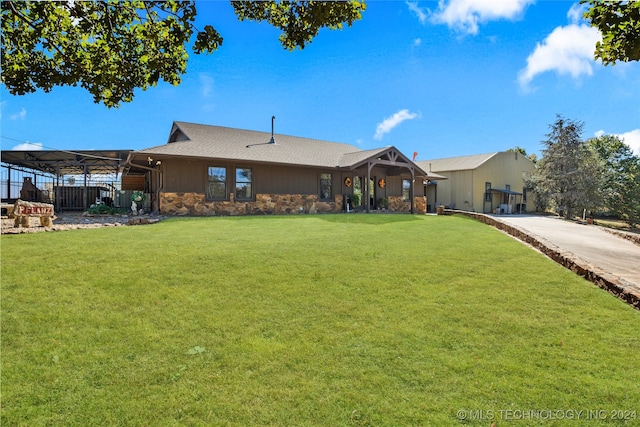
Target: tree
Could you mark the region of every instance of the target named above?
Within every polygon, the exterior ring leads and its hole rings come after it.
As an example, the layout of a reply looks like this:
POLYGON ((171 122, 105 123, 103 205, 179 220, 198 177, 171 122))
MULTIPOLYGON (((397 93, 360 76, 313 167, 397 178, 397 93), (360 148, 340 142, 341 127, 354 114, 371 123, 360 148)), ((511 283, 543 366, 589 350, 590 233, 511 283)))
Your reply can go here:
POLYGON ((590 4, 588 9, 583 16, 590 22, 591 26, 598 28, 602 35, 602 42, 597 42, 594 57, 601 60, 605 65, 614 64, 618 61, 626 62, 640 60, 640 1, 600 0, 581 0, 581 3, 590 4))
POLYGON ((516 152, 528 158, 533 162, 536 163, 538 159, 537 160, 537 155, 534 153, 528 155, 525 148, 524 148, 517 146, 516 147, 508 149, 507 151, 512 152, 516 152))
POLYGON ((558 213, 568 219, 585 209, 590 210, 596 207, 601 199, 599 192, 601 185, 600 163, 594 152, 589 150, 581 138, 583 123, 565 119, 558 115, 556 121, 550 126, 551 130, 543 144, 542 158, 539 162, 536 174, 529 180, 534 186, 536 197, 547 198, 558 213))
MULTIPOLYGON (((132 1, 105 0, 101 1, 1 1, 1 80, 11 94, 20 95, 41 89, 48 93, 54 86, 81 86, 91 93, 96 103, 102 102, 108 107, 118 107, 121 102, 131 102, 136 88, 144 90, 157 84, 161 79, 174 85, 179 84, 187 66, 188 52, 186 46, 196 34, 191 50, 196 54, 215 52, 223 42, 222 36, 209 24, 198 30, 194 24, 197 12, 195 1, 164 0, 160 1, 132 1)), ((303 49, 318 33, 321 28, 339 29, 360 19, 366 7, 363 1, 334 2, 330 1, 281 1, 272 0, 262 2, 232 1, 233 8, 240 20, 266 21, 283 31, 279 41, 285 49, 303 49)))
POLYGON ((618 137, 613 135, 604 135, 587 141, 588 147, 596 153, 603 165, 603 186, 605 207, 609 209, 633 227, 640 222, 640 157, 633 154, 631 148, 618 137))

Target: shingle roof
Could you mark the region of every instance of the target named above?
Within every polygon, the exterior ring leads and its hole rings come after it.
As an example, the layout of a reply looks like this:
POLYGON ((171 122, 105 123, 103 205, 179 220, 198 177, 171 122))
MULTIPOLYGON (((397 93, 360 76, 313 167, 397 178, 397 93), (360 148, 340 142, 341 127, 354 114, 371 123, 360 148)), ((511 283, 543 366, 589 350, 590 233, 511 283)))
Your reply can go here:
POLYGON ((275 144, 269 144, 272 133, 182 122, 175 122, 172 131, 172 136, 177 130, 189 139, 172 142, 163 145, 137 151, 141 155, 200 157, 225 159, 256 162, 264 162, 334 168, 346 165, 342 158, 357 159, 367 151, 363 151, 352 145, 278 134, 274 134, 275 144))
POLYGON ((470 170, 475 169, 499 153, 497 152, 484 154, 455 157, 420 161, 416 162, 420 167, 426 171, 439 172, 466 170, 470 170))
POLYGON ((352 152, 343 154, 340 158, 340 162, 339 166, 347 167, 361 163, 365 161, 370 158, 375 157, 387 151, 389 147, 381 148, 366 150, 360 150, 356 152, 352 152))

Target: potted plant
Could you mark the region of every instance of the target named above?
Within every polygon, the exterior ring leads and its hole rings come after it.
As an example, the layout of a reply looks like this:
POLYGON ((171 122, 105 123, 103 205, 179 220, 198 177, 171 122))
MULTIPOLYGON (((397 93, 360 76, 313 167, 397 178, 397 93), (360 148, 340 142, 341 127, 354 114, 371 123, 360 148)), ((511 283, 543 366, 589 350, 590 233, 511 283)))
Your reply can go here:
POLYGON ((378 200, 378 204, 379 208, 383 209, 387 209, 388 207, 388 199, 385 197, 383 197, 378 200))
POLYGON ((143 205, 146 198, 146 195, 141 191, 134 191, 131 196, 131 203, 132 201, 131 209, 135 216, 136 215, 143 212, 142 204, 143 205), (142 205, 141 206, 138 210, 138 205, 142 205))
POLYGON ((360 204, 360 195, 358 194, 354 194, 350 196, 351 204, 351 206, 352 210, 355 206, 359 206, 360 204))

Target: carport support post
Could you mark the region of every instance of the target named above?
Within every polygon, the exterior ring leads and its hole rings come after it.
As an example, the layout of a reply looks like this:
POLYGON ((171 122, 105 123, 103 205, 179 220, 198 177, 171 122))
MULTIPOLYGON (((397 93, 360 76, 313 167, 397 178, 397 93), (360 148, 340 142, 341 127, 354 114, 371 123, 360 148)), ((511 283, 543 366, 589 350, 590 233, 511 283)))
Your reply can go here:
POLYGON ((7 179, 7 198, 9 199, 13 198, 11 196, 11 175, 12 169, 11 167, 7 167, 8 172, 7 179))
POLYGON ((55 207, 56 211, 59 211, 61 206, 61 197, 60 192, 61 194, 60 183, 60 168, 58 165, 56 168, 56 186, 54 187, 55 207))
POLYGON ((88 198, 87 177, 87 165, 84 165, 83 168, 84 185, 83 192, 83 210, 88 208, 87 201, 88 203, 88 198))

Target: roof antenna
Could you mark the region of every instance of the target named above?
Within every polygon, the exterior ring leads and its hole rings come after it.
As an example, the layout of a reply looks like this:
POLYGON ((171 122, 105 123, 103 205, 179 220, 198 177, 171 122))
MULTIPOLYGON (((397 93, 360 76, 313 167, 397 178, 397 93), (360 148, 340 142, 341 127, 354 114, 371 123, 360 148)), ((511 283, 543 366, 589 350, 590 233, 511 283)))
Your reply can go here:
POLYGON ((274 137, 274 126, 275 116, 272 116, 272 129, 271 138, 269 142, 271 144, 276 144, 274 137))

